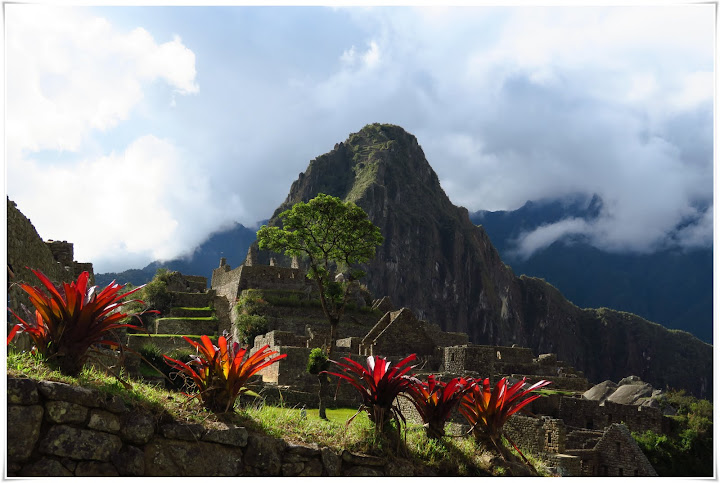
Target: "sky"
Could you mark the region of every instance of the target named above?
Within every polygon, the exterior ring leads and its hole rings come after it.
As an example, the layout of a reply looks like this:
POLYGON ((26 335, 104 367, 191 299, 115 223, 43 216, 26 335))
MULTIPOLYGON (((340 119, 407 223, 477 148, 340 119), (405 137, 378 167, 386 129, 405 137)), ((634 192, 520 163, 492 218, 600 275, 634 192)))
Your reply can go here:
POLYGON ((347 7, 260 6, 60 7, 55 5, 5 4, 5 183, 7 195, 32 222, 42 238, 74 242, 76 261, 92 262, 96 273, 144 267, 148 262, 190 255, 211 233, 239 223, 252 227, 272 214, 287 195, 291 184, 311 161, 370 122, 395 123, 416 136, 450 200, 471 210, 513 210, 531 201, 598 195, 604 203, 599 218, 589 221, 572 217, 521 235, 515 246, 524 257, 562 238, 582 236, 598 248, 612 252, 650 253, 662 249, 710 247, 713 241, 713 119, 716 5, 539 7, 347 7))

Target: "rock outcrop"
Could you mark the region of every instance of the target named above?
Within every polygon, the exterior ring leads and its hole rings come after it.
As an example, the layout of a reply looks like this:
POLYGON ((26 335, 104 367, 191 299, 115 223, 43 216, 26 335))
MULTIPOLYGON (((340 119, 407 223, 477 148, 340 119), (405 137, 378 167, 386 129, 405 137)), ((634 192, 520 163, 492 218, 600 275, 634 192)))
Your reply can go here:
MULTIPOLYGON (((518 345, 531 348, 535 353, 557 352, 559 358, 582 370, 590 381, 617 380, 635 373, 656 387, 683 388, 700 397, 712 397, 712 347, 684 332, 671 331, 633 315, 605 309, 580 309, 569 302, 553 287, 542 280, 517 276, 503 262, 482 227, 473 225, 465 208, 454 206, 447 197, 415 137, 396 126, 372 124, 355 133, 328 153, 315 158, 292 185, 288 197, 275 212, 268 224, 279 224, 278 215, 296 202, 309 200, 321 192, 354 202, 363 208, 386 237, 375 258, 364 267, 367 273, 366 283, 371 292, 388 295, 395 305, 413 308, 419 317, 437 323, 445 332, 467 332, 472 343, 494 345, 518 345)), ((267 263, 271 253, 259 252, 262 263, 267 263)), ((284 260, 283 265, 290 266, 290 260, 284 260)))

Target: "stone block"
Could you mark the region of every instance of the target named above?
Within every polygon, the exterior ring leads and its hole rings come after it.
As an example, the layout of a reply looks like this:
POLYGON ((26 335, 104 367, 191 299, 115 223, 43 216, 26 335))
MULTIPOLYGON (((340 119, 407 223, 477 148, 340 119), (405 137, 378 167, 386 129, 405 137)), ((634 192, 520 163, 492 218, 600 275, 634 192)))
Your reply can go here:
POLYGON ((248 440, 248 433, 245 427, 234 427, 220 430, 212 429, 208 430, 202 437, 202 441, 213 442, 238 447, 246 447, 248 440))
POLYGON ((383 471, 376 467, 354 466, 343 471, 343 476, 354 477, 383 477, 384 475, 383 471))
POLYGON ((120 435, 123 440, 132 444, 141 445, 148 443, 155 432, 155 422, 152 416, 144 412, 139 413, 127 413, 124 417, 121 426, 120 435))
POLYGON ((82 477, 88 477, 92 476, 97 477, 113 477, 120 476, 117 470, 111 463, 91 461, 78 462, 75 472, 75 476, 82 477))
POLYGON ((88 407, 100 407, 104 404, 105 397, 95 391, 86 388, 53 381, 40 381, 38 385, 39 392, 47 399, 54 400, 58 400, 70 402, 88 407))
POLYGON ((331 477, 340 476, 341 472, 342 461, 341 457, 337 454, 331 449, 327 447, 323 447, 320 451, 321 451, 321 459, 326 475, 331 477))
POLYGON ((285 442, 270 437, 254 434, 249 437, 244 459, 246 465, 255 470, 255 473, 266 476, 279 476, 282 471, 282 462, 281 458, 284 450, 285 442))
POLYGON ((126 445, 118 452, 111 456, 111 461, 117 470, 118 474, 121 476, 143 476, 145 473, 145 467, 144 452, 140 449, 134 446, 126 445))
POLYGON ((91 410, 90 419, 87 426, 91 429, 112 433, 118 433, 121 427, 120 420, 118 416, 108 411, 100 410, 91 410))
POLYGON ((282 476, 287 477, 298 476, 305 466, 305 462, 284 462, 282 465, 282 476))
POLYGON ((122 443, 119 437, 106 433, 83 429, 79 429, 64 425, 51 426, 46 436, 40 441, 39 449, 41 453, 55 456, 68 457, 79 460, 109 461, 112 454, 120 450, 122 443))
POLYGON ((46 477, 69 476, 73 476, 72 472, 66 468, 57 460, 47 458, 43 458, 22 468, 19 475, 23 477, 46 477))
POLYGON ((7 410, 7 457, 9 462, 17 463, 27 461, 31 456, 33 449, 39 438, 44 411, 43 407, 39 405, 25 406, 8 405, 7 410))
POLYGON ((238 448, 234 448, 212 443, 169 440, 158 437, 145 446, 145 476, 181 476, 190 477, 195 476, 214 477, 239 475, 242 467, 242 451, 238 448))
POLYGON ((313 477, 322 476, 323 466, 319 459, 313 459, 307 462, 306 462, 304 467, 302 471, 297 476, 306 477, 308 476, 313 477))
POLYGON ((7 404, 31 405, 38 404, 39 400, 39 395, 37 389, 37 383, 31 379, 25 378, 7 378, 7 404))
POLYGON ((64 401, 48 401, 45 405, 45 419, 50 422, 58 424, 79 424, 85 422, 89 411, 87 407, 77 404, 64 401))
POLYGON ((204 426, 201 424, 168 424, 162 426, 162 433, 165 438, 189 441, 199 441, 205 432, 204 426))

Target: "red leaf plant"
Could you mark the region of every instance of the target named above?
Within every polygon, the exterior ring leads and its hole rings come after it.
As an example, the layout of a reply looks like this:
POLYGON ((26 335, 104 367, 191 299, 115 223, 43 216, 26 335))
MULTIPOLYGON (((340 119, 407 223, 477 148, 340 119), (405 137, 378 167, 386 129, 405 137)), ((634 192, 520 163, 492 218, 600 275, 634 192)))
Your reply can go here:
POLYGON ((131 324, 119 323, 129 316, 118 309, 131 302, 145 303, 140 300, 121 300, 140 290, 143 286, 138 287, 125 293, 120 293, 125 286, 113 282, 100 291, 97 286, 89 286, 89 273, 85 271, 81 273, 76 281, 57 287, 40 271, 32 270, 44 287, 47 292, 27 284, 19 285, 26 292, 35 308, 34 317, 28 310, 29 321, 24 320, 13 311, 7 308, 19 322, 10 331, 7 338, 8 345, 18 333, 27 333, 34 342, 33 353, 41 353, 49 363, 56 365, 61 372, 73 376, 79 373, 87 359, 89 348, 99 344, 126 349, 117 341, 107 338, 114 329, 137 326, 131 324))
POLYGON ((475 385, 475 381, 471 379, 455 378, 447 383, 443 383, 430 374, 427 383, 420 381, 410 386, 408 394, 424 423, 428 438, 439 439, 445 435, 445 425, 453 410, 459 405, 463 398, 475 385))
POLYGON ((259 371, 284 358, 287 354, 276 355, 278 351, 270 351, 268 344, 246 357, 247 350, 235 342, 230 344, 225 336, 218 337, 218 347, 214 346, 207 335, 202 335, 200 344, 187 337, 183 337, 187 342, 197 349, 201 356, 192 355, 192 360, 187 364, 164 355, 167 364, 192 378, 199 392, 199 396, 203 405, 210 410, 220 412, 226 412, 232 407, 239 394, 243 393, 254 394, 247 386, 248 380, 259 371))
MULTIPOLYGON (((358 412, 365 410, 379 433, 392 418, 398 422, 398 431, 400 420, 404 423, 405 419, 395 401, 400 393, 407 392, 417 379, 406 374, 416 366, 406 366, 417 358, 416 354, 411 354, 396 365, 392 364, 384 358, 377 356, 368 356, 366 368, 347 357, 342 357, 347 362, 328 361, 337 365, 344 372, 338 373, 323 371, 323 373, 336 376, 347 381, 360 393, 363 402, 358 412)), ((348 421, 352 421, 357 414, 348 421)))
POLYGON ((477 384, 464 397, 461 404, 460 411, 470 424, 472 432, 478 442, 491 443, 503 457, 509 456, 501 442, 503 436, 508 440, 519 454, 525 459, 525 457, 512 440, 504 433, 503 428, 508 419, 531 402, 543 395, 536 394, 523 399, 528 394, 549 384, 550 381, 542 380, 525 389, 527 379, 524 378, 511 385, 507 378, 500 379, 491 391, 490 380, 486 378, 481 385, 477 384))

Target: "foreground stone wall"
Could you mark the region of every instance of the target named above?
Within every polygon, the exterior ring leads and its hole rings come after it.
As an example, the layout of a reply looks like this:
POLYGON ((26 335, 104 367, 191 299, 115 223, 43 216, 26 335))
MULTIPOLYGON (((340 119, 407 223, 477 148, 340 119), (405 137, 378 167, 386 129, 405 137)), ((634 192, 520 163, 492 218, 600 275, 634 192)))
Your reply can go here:
POLYGON ((433 476, 433 472, 427 468, 418 475, 407 461, 364 456, 310 444, 295 444, 265 435, 249 432, 246 428, 218 423, 219 427, 207 428, 199 424, 186 424, 152 415, 128 406, 119 397, 110 397, 97 391, 62 383, 21 378, 7 378, 7 477, 55 476, 378 476, 433 476))

